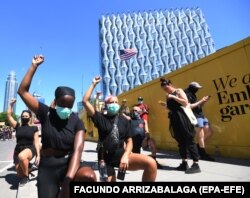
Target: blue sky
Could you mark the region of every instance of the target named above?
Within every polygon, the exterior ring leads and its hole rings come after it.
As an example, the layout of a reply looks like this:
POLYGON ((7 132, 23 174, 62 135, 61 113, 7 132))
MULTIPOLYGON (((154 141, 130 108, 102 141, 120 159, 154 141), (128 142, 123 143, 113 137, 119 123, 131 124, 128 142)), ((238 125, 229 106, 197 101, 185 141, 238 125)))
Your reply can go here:
MULTIPOLYGON (((9 0, 0 2, 0 109, 0 113, 3 109, 5 82, 10 71, 15 71, 19 84, 31 63, 33 55, 42 53, 45 57, 45 62, 39 68, 33 80, 30 92, 37 91, 45 97, 46 103, 50 104, 54 97, 54 91, 57 86, 63 85, 73 87, 76 91, 76 101, 80 101, 82 97, 82 92, 84 93, 90 84, 93 76, 100 74, 99 49, 99 34, 98 21, 102 15, 132 12, 136 11, 200 7, 208 25, 217 50, 250 36, 249 10, 250 4, 247 0, 138 0, 128 0, 124 1, 112 0, 94 0, 90 1, 78 0, 27 0, 23 1, 15 0, 9 0)), ((17 97, 17 113, 19 114, 25 107, 19 96, 17 97)), ((76 110, 76 103, 73 109, 76 110)))

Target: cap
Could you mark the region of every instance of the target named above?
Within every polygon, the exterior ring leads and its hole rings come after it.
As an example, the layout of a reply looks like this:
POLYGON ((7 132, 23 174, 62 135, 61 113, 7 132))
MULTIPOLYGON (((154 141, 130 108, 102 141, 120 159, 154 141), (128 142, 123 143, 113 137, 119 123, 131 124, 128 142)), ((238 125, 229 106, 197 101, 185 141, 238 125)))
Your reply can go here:
POLYGON ((197 82, 191 82, 189 85, 189 87, 202 88, 202 86, 197 82))
POLYGON ((142 100, 144 99, 140 96, 139 98, 138 96, 138 100, 142 100))

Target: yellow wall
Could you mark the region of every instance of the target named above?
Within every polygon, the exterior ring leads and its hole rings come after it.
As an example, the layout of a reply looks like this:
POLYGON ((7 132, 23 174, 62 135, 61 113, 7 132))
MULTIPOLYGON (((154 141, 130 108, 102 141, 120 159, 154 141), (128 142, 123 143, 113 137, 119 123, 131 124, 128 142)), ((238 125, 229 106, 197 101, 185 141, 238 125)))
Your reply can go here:
MULTIPOLYGON (((211 95, 210 101, 203 107, 205 115, 209 120, 214 131, 214 134, 206 144, 207 152, 214 155, 236 157, 250 159, 250 71, 250 37, 241 41, 231 46, 225 48, 213 54, 171 73, 164 76, 165 78, 170 79, 176 88, 186 88, 189 83, 193 81, 199 82, 204 87, 197 92, 198 99, 206 95, 211 95)), ((159 100, 165 101, 165 95, 161 88, 159 78, 120 95, 119 100, 126 98, 129 106, 131 106, 137 102, 137 97, 142 95, 145 103, 150 107, 149 120, 149 126, 151 134, 155 139, 159 149, 170 150, 177 150, 177 145, 175 140, 171 137, 168 129, 169 125, 167 114, 167 110, 158 103, 159 100)))

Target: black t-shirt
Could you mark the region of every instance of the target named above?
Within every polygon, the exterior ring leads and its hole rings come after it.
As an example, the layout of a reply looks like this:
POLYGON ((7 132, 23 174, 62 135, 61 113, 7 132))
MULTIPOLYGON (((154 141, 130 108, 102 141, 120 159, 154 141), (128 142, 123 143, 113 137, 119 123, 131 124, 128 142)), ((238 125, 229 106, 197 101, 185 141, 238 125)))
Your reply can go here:
POLYGON ((38 128, 37 126, 33 126, 25 125, 20 126, 19 122, 15 128, 16 132, 16 134, 17 144, 25 146, 32 145, 33 145, 34 141, 34 136, 35 132, 38 132, 38 128))
MULTIPOLYGON (((189 103, 190 103, 192 104, 197 102, 198 100, 196 95, 191 92, 187 89, 184 90, 187 96, 189 103)), ((204 117, 203 110, 202 112, 202 108, 199 104, 198 106, 192 109, 193 112, 196 117, 199 118, 204 117)))
MULTIPOLYGON (((92 119, 95 125, 98 128, 99 138, 101 142, 106 136, 113 128, 113 125, 115 120, 115 116, 108 116, 96 111, 92 119)), ((131 131, 130 124, 128 120, 122 116, 119 116, 117 126, 118 126, 119 134, 120 145, 124 146, 123 145, 124 141, 129 138, 131 137, 131 131)))
POLYGON ((39 108, 37 113, 37 117, 39 120, 41 124, 42 132, 42 146, 44 149, 49 148, 59 149, 67 151, 72 151, 73 149, 74 138, 77 132, 81 131, 82 129, 85 133, 85 129, 83 123, 79 118, 77 114, 73 113, 69 116, 69 118, 64 120, 60 119, 56 112, 56 110, 42 103, 39 103, 39 108))

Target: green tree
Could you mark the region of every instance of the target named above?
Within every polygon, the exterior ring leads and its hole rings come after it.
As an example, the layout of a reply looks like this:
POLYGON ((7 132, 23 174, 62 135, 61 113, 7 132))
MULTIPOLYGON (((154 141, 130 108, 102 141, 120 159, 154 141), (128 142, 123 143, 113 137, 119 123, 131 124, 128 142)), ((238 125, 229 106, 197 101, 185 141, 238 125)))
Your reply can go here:
MULTIPOLYGON (((6 125, 8 125, 7 116, 7 112, 1 112, 0 115, 0 122, 5 122, 6 125)), ((18 121, 18 116, 17 115, 13 113, 12 115, 15 120, 18 121)))

